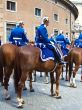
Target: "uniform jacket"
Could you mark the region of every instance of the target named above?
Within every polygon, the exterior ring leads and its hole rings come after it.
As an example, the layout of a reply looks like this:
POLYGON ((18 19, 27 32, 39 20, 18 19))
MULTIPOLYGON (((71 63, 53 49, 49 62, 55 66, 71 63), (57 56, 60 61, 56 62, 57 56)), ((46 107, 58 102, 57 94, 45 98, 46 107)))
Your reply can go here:
POLYGON ((30 41, 28 40, 24 31, 24 28, 18 26, 12 30, 11 33, 10 38, 9 36, 9 41, 13 44, 15 44, 19 46, 24 45, 30 41))
POLYGON ((48 33, 46 28, 44 24, 41 24, 37 29, 35 38, 35 42, 38 43, 42 43, 47 44, 45 43, 50 43, 50 41, 48 37, 48 33))
POLYGON ((70 44, 70 43, 69 39, 62 34, 59 34, 59 35, 55 37, 55 38, 57 42, 58 43, 64 48, 66 48, 66 45, 69 44, 70 44))
POLYGON ((82 34, 81 32, 78 39, 82 39, 82 34))
POLYGON ((75 40, 74 45, 74 46, 82 48, 82 39, 79 39, 79 38, 75 40))

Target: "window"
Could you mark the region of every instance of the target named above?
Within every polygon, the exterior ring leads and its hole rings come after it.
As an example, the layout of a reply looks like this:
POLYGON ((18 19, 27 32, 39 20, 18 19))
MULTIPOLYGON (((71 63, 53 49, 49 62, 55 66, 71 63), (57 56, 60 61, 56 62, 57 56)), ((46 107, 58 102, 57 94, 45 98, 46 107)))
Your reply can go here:
POLYGON ((68 19, 65 19, 65 23, 68 24, 68 19))
POLYGON ((57 36, 58 34, 58 30, 56 29, 54 29, 54 36, 57 36))
POLYGON ((51 0, 57 4, 58 0, 51 0))
POLYGON ((16 11, 16 2, 8 1, 7 2, 7 10, 16 11))
POLYGON ((58 15, 56 14, 54 14, 54 20, 57 21, 58 21, 58 15))
POLYGON ((35 15, 37 16, 41 16, 41 9, 37 8, 35 8, 35 15))
POLYGON ((56 5, 58 1, 59 0, 55 0, 56 5))
POLYGON ((7 35, 6 39, 8 42, 8 39, 10 35, 12 29, 16 27, 16 24, 7 23, 6 26, 6 37, 7 35))

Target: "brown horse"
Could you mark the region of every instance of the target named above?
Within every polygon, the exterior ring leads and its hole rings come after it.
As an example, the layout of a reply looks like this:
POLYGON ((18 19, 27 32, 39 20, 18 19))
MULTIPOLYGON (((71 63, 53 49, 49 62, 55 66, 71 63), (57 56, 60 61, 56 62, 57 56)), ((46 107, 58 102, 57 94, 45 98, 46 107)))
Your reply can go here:
MULTIPOLYGON (((40 56, 40 49, 31 45, 29 45, 27 46, 21 47, 19 50, 19 52, 16 59, 17 62, 16 62, 18 70, 21 70, 21 74, 20 81, 18 83, 18 90, 17 95, 18 107, 22 107, 23 100, 21 96, 22 96, 22 89, 24 85, 26 79, 29 74, 32 74, 33 70, 39 71, 42 72, 50 72, 51 84, 51 96, 54 96, 54 94, 56 98, 61 98, 59 95, 59 84, 60 76, 62 69, 62 65, 56 64, 53 60, 49 60, 45 62, 41 61, 40 56), (56 76, 56 86, 55 95, 53 89, 54 78, 53 74, 54 76, 54 70, 55 68, 56 76)), ((20 75, 15 74, 18 76, 20 75)))
MULTIPOLYGON (((68 71, 69 73, 68 69, 69 70, 70 57, 70 55, 69 54, 72 49, 73 47, 74 49, 74 41, 72 41, 70 45, 67 45, 67 47, 69 50, 69 51, 68 55, 64 57, 64 61, 67 63, 65 64, 66 70, 66 76, 65 80, 68 81, 69 79, 68 71)), ((62 67, 62 78, 60 79, 64 80, 63 74, 63 70, 64 70, 62 67)))
POLYGON ((82 48, 74 47, 70 52, 70 60, 69 65, 70 63, 69 67, 69 71, 70 81, 70 86, 75 87, 77 87, 75 81, 75 77, 78 70, 80 66, 81 64, 82 66, 82 48), (73 62, 75 64, 75 68, 73 70, 73 62), (72 80, 71 76, 73 72, 73 78, 72 80))
MULTIPOLYGON (((18 46, 11 44, 3 44, 0 48, 0 82, 3 83, 3 79, 4 80, 4 84, 5 92, 4 90, 5 98, 6 99, 8 99, 6 100, 10 99, 10 96, 8 92, 8 84, 10 77, 12 73, 13 68, 14 70, 14 74, 17 74, 17 69, 15 65, 16 56, 19 48, 18 46), (3 73, 3 66, 4 68, 4 74, 3 73), (4 79, 3 78, 3 74, 4 76, 4 79)), ((17 91, 16 80, 20 80, 15 77, 17 75, 14 75, 15 90, 16 91, 17 91)), ((32 86, 30 89, 31 92, 33 92, 32 86)))
POLYGON ((3 44, 0 48, 0 74, 1 82, 3 82, 3 66, 4 68, 4 84, 5 92, 4 90, 5 94, 5 97, 6 95, 5 99, 10 99, 10 95, 8 93, 8 84, 10 77, 12 73, 12 71, 14 68, 15 63, 16 53, 18 49, 18 47, 14 45, 10 44, 3 44))

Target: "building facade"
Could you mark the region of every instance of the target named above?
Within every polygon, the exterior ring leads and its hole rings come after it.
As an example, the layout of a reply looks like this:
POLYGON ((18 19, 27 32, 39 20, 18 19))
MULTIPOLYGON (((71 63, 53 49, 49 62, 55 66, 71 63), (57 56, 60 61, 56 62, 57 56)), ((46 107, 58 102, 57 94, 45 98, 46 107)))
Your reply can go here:
POLYGON ((82 1, 78 1, 74 0, 73 2, 77 8, 79 13, 78 16, 78 17, 75 22, 74 26, 74 30, 76 34, 76 37, 78 37, 79 33, 82 32, 82 1))
POLYGON ((42 17, 47 16, 49 17, 50 23, 49 28, 48 26, 49 36, 53 33, 53 34, 57 35, 60 29, 61 31, 61 28, 64 32, 64 33, 68 32, 70 35, 71 37, 71 31, 73 27, 75 20, 78 16, 78 11, 74 4, 71 2, 67 0, 0 0, 0 36, 2 36, 3 43, 4 41, 5 43, 8 39, 9 34, 10 35, 11 30, 15 27, 17 22, 21 20, 24 21, 25 27, 29 40, 34 40, 35 36, 35 30, 37 26, 39 26, 42 20, 42 17))

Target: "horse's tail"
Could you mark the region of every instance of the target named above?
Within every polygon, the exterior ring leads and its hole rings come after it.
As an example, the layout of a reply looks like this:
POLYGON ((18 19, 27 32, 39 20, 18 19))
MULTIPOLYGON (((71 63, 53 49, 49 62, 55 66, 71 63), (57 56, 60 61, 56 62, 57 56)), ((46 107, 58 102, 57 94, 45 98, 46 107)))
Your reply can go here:
POLYGON ((19 49, 17 49, 16 52, 15 60, 14 65, 14 83, 16 93, 18 90, 18 86, 21 76, 20 61, 18 61, 19 57, 19 49))

